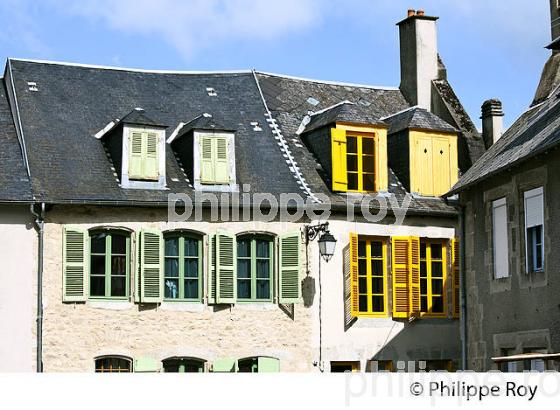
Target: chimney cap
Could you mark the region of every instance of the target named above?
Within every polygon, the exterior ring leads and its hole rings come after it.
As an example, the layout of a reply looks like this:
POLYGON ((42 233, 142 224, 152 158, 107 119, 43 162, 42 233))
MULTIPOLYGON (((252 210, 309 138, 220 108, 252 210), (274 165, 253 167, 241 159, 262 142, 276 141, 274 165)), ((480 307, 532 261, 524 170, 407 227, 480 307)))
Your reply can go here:
POLYGON ((416 14, 416 10, 412 9, 408 9, 407 14, 408 17, 411 17, 415 15, 416 14))
POLYGON ((423 20, 436 21, 440 18, 439 17, 426 15, 424 10, 420 9, 416 11, 413 9, 408 9, 407 13, 407 17, 403 20, 397 23, 398 27, 399 26, 413 20, 423 20))
POLYGON ((481 118, 482 119, 495 116, 504 116, 503 108, 502 103, 499 99, 494 98, 485 101, 482 105, 481 108, 482 115, 481 118))
POLYGON ((425 16, 425 11, 423 9, 419 9, 418 11, 417 9, 416 15, 419 16, 425 16))

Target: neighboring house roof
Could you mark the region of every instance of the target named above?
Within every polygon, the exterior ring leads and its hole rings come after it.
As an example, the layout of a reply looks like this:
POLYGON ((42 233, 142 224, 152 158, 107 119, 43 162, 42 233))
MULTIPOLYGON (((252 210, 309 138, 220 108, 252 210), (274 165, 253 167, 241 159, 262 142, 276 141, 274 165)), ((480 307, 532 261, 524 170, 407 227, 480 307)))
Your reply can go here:
POLYGON ((367 125, 371 124, 386 125, 378 116, 374 115, 356 104, 349 101, 344 101, 319 112, 311 114, 309 118, 309 122, 305 127, 304 132, 309 132, 319 128, 339 122, 344 123, 350 123, 367 125))
POLYGON ((552 96, 539 105, 533 107, 520 116, 517 120, 504 134, 459 181, 447 195, 453 195, 492 176, 505 171, 518 164, 550 149, 560 143, 560 96, 554 93, 552 96))
POLYGON ((27 171, 13 121, 6 90, 2 81, 0 85, 0 202, 31 202, 33 199, 27 171))
POLYGON ((439 117, 422 108, 415 107, 382 119, 389 124, 388 134, 396 133, 407 129, 420 129, 440 132, 457 133, 457 129, 444 121, 439 117))
MULTIPOLYGON (((252 193, 270 193, 278 197, 281 193, 300 193, 313 198, 315 194, 325 194, 334 205, 345 206, 352 195, 333 193, 329 181, 315 157, 303 143, 297 132, 304 118, 312 112, 320 112, 313 121, 320 125, 337 121, 384 124, 381 119, 411 108, 399 89, 317 81, 257 72, 190 73, 134 70, 10 59, 9 69, 14 81, 20 116, 32 179, 32 189, 38 201, 57 203, 73 203, 165 205, 169 193, 195 194, 192 185, 168 144, 166 152, 167 190, 122 189, 112 167, 113 163, 100 140, 94 137, 115 118, 121 118, 120 122, 143 123, 147 125, 167 125, 166 140, 173 132, 181 134, 194 129, 235 131, 236 176, 238 185, 250 185, 252 193), (30 90, 27 82, 34 82, 37 90, 30 90), (133 109, 140 106, 145 112, 133 109), (211 117, 200 113, 212 113, 211 117)), ((455 210, 440 198, 414 198, 409 210, 424 213, 455 214, 455 210)), ((406 192, 393 172, 389 169, 389 190, 401 203, 406 192)), ((418 114, 432 125, 436 120, 424 113, 418 114)))

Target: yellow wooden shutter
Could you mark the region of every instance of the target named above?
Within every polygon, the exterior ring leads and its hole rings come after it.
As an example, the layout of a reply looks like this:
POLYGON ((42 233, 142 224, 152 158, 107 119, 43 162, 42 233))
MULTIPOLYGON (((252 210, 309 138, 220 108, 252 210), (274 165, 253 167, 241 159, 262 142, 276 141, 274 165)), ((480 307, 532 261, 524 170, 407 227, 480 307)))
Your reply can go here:
POLYGON ((433 138, 433 176, 432 174, 433 181, 433 192, 436 197, 444 194, 450 190, 451 186, 450 161, 450 144, 448 138, 433 138))
POLYGON ((128 174, 130 179, 141 179, 143 175, 143 153, 142 132, 138 131, 131 131, 129 135, 129 153, 128 174))
POLYGON ((146 179, 157 180, 159 175, 158 148, 158 137, 157 133, 153 132, 147 132, 145 136, 146 145, 144 158, 143 163, 143 178, 146 179))
POLYGON ((350 240, 349 244, 350 248, 350 274, 351 310, 351 316, 356 318, 359 314, 359 302, 358 265, 358 235, 355 233, 350 233, 350 240))
POLYGON ((409 287, 410 299, 410 315, 416 317, 420 317, 420 239, 417 237, 410 237, 410 263, 409 267, 410 281, 409 287))
POLYGON ((388 169, 387 146, 387 130, 380 130, 376 134, 376 147, 375 151, 376 159, 376 191, 388 191, 388 169))
POLYGON ((455 238, 456 239, 452 239, 452 269, 453 299, 453 317, 458 318, 460 315, 460 244, 459 239, 455 238))
POLYGON ((410 244, 410 238, 406 237, 392 237, 392 267, 393 289, 393 318, 408 318, 410 310, 409 283, 410 244))
POLYGON ((347 147, 346 132, 345 130, 333 128, 331 131, 332 169, 332 187, 333 191, 347 191, 347 161, 346 157, 347 147))

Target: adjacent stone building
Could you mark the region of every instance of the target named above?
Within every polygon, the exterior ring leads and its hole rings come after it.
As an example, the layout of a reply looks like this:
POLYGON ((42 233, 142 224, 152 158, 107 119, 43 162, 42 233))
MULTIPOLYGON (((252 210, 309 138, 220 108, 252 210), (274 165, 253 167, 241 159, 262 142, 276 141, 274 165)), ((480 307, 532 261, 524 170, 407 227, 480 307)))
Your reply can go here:
POLYGON ((26 244, 12 251, 11 258, 32 261, 31 266, 0 272, 4 289, 24 288, 13 303, 1 301, 1 327, 18 331, 0 342, 1 370, 181 372, 398 370, 403 363, 416 362, 410 369, 457 369, 460 365, 457 210, 440 198, 484 152, 484 143, 447 81, 444 66, 437 52, 436 18, 412 10, 400 24, 402 86, 398 88, 336 83, 253 71, 225 72, 165 72, 10 59, 5 69, 2 118, 5 140, 1 153, 20 165, 12 170, 11 182, 19 191, 0 191, 6 214, 26 203, 14 229, 8 220, 0 225, 0 234, 26 244), (321 257, 312 227, 328 230, 338 244, 328 263, 321 257), (270 216, 276 201, 286 206, 295 217, 270 216), (23 364, 4 365, 15 352, 23 364), (194 213, 182 217, 174 213, 190 210, 193 203, 194 213), (36 299, 41 309, 31 314, 36 299))

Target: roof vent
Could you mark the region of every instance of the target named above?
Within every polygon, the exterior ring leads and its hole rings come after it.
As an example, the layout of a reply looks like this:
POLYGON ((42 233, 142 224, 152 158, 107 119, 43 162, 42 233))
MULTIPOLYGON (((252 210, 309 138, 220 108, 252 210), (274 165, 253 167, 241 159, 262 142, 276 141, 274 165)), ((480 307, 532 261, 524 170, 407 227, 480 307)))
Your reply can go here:
POLYGON ((212 118, 212 114, 207 113, 203 113, 203 117, 208 118, 212 118))
POLYGON ((255 122, 251 122, 250 125, 253 126, 253 131, 258 132, 262 131, 262 127, 260 127, 260 125, 258 121, 253 121, 255 122))
POLYGON ((140 112, 145 112, 145 111, 144 109, 140 107, 137 107, 133 110, 140 112))
POLYGON ((37 92, 38 90, 37 83, 35 82, 28 82, 29 91, 37 92))
POLYGON ((213 97, 217 96, 217 94, 216 90, 212 87, 208 87, 207 86, 206 91, 209 94, 207 95, 213 97))
POLYGON ((320 102, 316 99, 312 97, 309 97, 307 100, 308 103, 313 106, 317 106, 319 103, 320 102))

